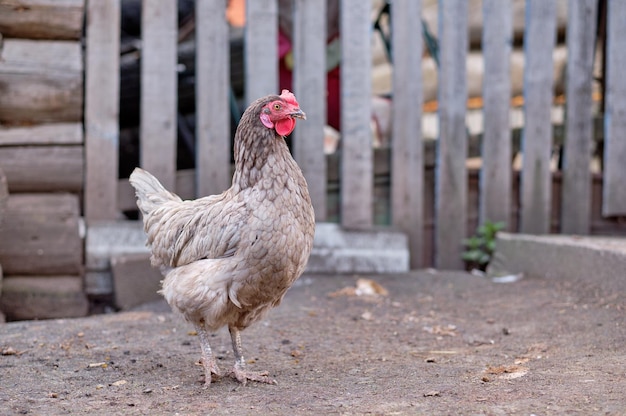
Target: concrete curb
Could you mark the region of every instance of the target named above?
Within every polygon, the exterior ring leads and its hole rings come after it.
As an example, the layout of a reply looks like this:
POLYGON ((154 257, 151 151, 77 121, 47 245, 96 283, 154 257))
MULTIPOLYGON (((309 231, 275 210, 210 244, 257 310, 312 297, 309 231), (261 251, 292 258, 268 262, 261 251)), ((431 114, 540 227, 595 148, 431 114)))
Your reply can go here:
POLYGON ((490 267, 495 271, 505 271, 513 273, 523 273, 527 276, 546 278, 566 277, 575 280, 584 280, 599 284, 604 290, 626 292, 626 239, 620 238, 585 236, 545 235, 533 235, 502 233, 498 233, 494 258, 490 267))
MULTIPOLYGON (((316 233, 312 253, 306 271, 310 273, 403 273, 409 271, 409 257, 408 240, 405 234, 399 232, 386 230, 374 231, 349 231, 342 229, 339 225, 330 223, 321 223, 316 225, 316 233)), ((148 256, 149 252, 145 245, 146 237, 139 221, 117 221, 89 225, 86 237, 86 292, 92 295, 103 295, 126 289, 122 286, 124 280, 132 279, 132 275, 112 278, 111 271, 115 272, 116 267, 112 267, 112 259, 121 264, 127 261, 126 257, 132 257, 133 275, 140 272, 135 263, 143 257, 142 264, 149 268, 148 256)), ((155 274, 145 270, 146 275, 155 274)))

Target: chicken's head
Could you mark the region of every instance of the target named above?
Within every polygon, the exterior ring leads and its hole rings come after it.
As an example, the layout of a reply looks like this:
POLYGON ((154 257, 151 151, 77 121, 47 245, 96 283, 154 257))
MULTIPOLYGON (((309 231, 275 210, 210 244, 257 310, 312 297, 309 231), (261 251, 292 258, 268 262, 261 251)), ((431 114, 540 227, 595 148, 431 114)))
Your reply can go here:
POLYGON ((296 118, 306 119, 306 115, 299 107, 299 105, 293 93, 284 89, 278 99, 269 102, 262 107, 260 115, 260 119, 264 126, 271 129, 274 128, 277 133, 282 136, 286 136, 290 134, 295 127, 296 122, 296 118))

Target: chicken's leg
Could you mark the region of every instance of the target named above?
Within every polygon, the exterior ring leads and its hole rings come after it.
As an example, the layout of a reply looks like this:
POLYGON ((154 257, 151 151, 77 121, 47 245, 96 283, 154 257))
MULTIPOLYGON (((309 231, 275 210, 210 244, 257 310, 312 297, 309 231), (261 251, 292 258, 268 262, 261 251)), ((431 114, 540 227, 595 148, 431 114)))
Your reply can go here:
POLYGON ((201 325, 197 325, 196 329, 201 341, 202 361, 205 373, 205 387, 209 386, 212 380, 212 374, 216 374, 218 377, 221 376, 220 371, 211 350, 209 342, 209 337, 208 333, 205 328, 201 325))
POLYGON ((270 384, 276 384, 276 381, 268 377, 268 371, 259 373, 246 371, 245 366, 245 361, 243 355, 243 351, 239 329, 233 326, 229 325, 229 330, 231 337, 233 349, 235 356, 235 363, 231 375, 244 385, 246 384, 248 380, 270 384))

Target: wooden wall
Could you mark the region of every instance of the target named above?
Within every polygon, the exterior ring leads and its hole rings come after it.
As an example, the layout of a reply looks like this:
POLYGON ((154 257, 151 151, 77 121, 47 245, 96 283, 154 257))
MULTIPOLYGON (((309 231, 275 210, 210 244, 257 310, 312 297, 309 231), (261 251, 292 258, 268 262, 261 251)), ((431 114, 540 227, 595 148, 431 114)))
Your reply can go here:
POLYGON ((35 319, 87 315, 88 303, 83 290, 83 246, 81 219, 81 203, 84 178, 83 101, 83 57, 81 41, 84 15, 84 0, 0 0, 0 167, 6 175, 9 194, 0 235, 0 261, 4 274, 0 299, 0 308, 8 319, 35 319))

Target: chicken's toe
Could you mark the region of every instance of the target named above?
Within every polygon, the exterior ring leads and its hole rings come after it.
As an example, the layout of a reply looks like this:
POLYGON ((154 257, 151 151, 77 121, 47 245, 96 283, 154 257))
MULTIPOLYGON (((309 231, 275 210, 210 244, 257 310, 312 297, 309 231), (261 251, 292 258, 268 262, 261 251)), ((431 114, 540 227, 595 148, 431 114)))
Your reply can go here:
POLYGON ((240 330, 236 326, 229 325, 229 330, 231 337, 233 349, 235 356, 235 364, 232 371, 228 374, 235 378, 244 385, 246 384, 248 380, 270 384, 277 384, 276 381, 268 377, 268 372, 263 372, 259 373, 246 371, 245 362, 243 355, 243 350, 241 341, 240 330))
POLYGON ((261 372, 252 372, 247 370, 241 366, 237 363, 229 374, 231 376, 238 380, 238 381, 244 385, 246 385, 248 380, 263 383, 276 385, 278 383, 269 377, 269 373, 267 371, 261 372))
POLYGON ((208 358, 205 362, 204 356, 200 360, 204 368, 204 383, 205 387, 209 387, 213 379, 213 375, 218 379, 222 377, 221 371, 217 365, 216 360, 212 357, 208 358))

